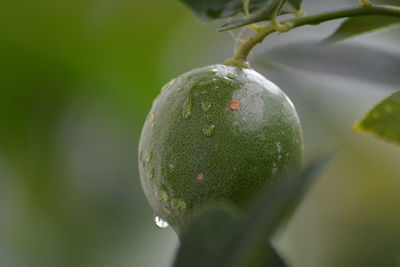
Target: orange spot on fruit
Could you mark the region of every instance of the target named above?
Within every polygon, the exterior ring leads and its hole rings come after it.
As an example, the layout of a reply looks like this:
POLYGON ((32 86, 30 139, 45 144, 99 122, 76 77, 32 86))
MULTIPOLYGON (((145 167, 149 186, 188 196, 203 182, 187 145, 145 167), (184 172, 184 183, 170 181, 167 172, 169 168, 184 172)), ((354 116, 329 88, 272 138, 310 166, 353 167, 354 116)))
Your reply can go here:
POLYGON ((197 177, 195 178, 199 181, 202 181, 204 177, 203 173, 199 173, 197 177))
POLYGON ((239 110, 241 105, 239 101, 237 100, 231 100, 229 104, 230 109, 233 111, 235 111, 239 110))

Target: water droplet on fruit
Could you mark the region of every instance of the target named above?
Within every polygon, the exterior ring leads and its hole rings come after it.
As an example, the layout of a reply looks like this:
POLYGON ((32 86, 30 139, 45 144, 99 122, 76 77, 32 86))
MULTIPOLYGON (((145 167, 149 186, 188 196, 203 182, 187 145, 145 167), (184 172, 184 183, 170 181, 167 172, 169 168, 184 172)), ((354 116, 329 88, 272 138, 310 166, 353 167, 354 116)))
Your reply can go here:
POLYGON ((227 85, 231 85, 232 83, 232 81, 228 79, 224 78, 221 79, 223 83, 227 85))
POLYGON ((203 103, 201 103, 203 111, 208 112, 209 111, 211 107, 211 103, 207 102, 203 103))
POLYGON ((163 189, 159 189, 157 192, 157 198, 162 202, 167 202, 169 200, 169 196, 167 192, 163 189))
POLYGON ((148 179, 152 179, 154 176, 154 169, 151 169, 149 173, 148 174, 148 179))
POLYGON ((213 81, 211 80, 204 80, 206 81, 201 81, 198 85, 201 87, 213 84, 213 81))
POLYGON ((169 226, 168 222, 163 219, 157 215, 155 216, 154 217, 154 221, 156 226, 162 229, 164 229, 168 227, 169 226))
POLYGON ((213 124, 211 125, 207 125, 203 127, 202 132, 205 136, 211 137, 214 133, 215 125, 213 124))
POLYGON ((147 122, 151 123, 154 119, 154 113, 152 112, 150 112, 147 117, 147 122))
POLYGON ((173 79, 162 87, 161 92, 163 92, 171 86, 176 80, 176 78, 173 79))
POLYGON ((272 173, 275 175, 278 169, 277 166, 276 162, 273 163, 272 173))
POLYGON ((185 102, 183 107, 182 114, 182 115, 184 119, 188 119, 191 115, 192 107, 192 102, 190 98, 188 98, 185 102))
POLYGON ((282 143, 278 142, 276 144, 278 153, 280 153, 282 149, 281 144, 282 143))
POLYGON ((187 204, 186 204, 185 200, 181 199, 173 199, 172 202, 173 207, 177 210, 179 211, 183 211, 187 208, 187 204))
POLYGON ((152 152, 150 152, 146 154, 145 158, 146 162, 150 162, 152 158, 152 152))

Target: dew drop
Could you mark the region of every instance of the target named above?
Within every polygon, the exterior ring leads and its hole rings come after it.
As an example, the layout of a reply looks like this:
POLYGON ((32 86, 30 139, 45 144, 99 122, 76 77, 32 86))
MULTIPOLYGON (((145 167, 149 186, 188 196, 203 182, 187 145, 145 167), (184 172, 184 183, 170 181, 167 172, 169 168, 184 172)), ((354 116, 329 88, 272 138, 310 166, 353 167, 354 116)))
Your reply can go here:
POLYGON ((279 142, 276 143, 278 153, 281 153, 282 150, 281 143, 279 142))
POLYGON ((206 112, 208 112, 209 111, 211 107, 211 103, 207 102, 203 103, 201 103, 202 107, 202 110, 206 112))
POLYGON ((148 179, 150 179, 151 180, 154 176, 154 169, 151 169, 148 174, 148 179))
POLYGON ((186 204, 185 200, 181 199, 173 199, 172 202, 173 207, 177 210, 179 211, 183 211, 187 208, 187 204, 186 204))
POLYGON ((157 215, 155 216, 154 217, 154 221, 156 226, 162 229, 164 229, 168 227, 169 226, 168 222, 161 218, 161 217, 157 215))
POLYGON ((224 78, 223 77, 222 82, 227 85, 231 85, 232 83, 232 81, 228 79, 224 78))
POLYGON ((211 137, 214 133, 215 125, 213 124, 211 125, 207 125, 203 127, 202 132, 205 136, 211 137))
POLYGON ((167 202, 169 199, 168 193, 163 189, 159 189, 157 192, 157 198, 162 202, 167 202))
POLYGON ((276 162, 273 163, 272 173, 275 175, 278 170, 278 168, 276 162))
POLYGON ((145 158, 146 162, 150 162, 152 158, 152 152, 150 152, 146 154, 145 158))
POLYGON ((184 119, 188 119, 191 115, 192 107, 192 102, 190 98, 188 98, 185 102, 183 106, 182 115, 184 119))
POLYGON ((162 87, 161 92, 163 92, 167 90, 176 80, 175 78, 173 79, 162 87))
POLYGON ((154 120, 154 113, 152 112, 150 112, 147 117, 147 122, 150 123, 154 120))
POLYGON ((198 84, 200 87, 207 86, 213 84, 213 80, 205 80, 203 81, 202 81, 198 84))

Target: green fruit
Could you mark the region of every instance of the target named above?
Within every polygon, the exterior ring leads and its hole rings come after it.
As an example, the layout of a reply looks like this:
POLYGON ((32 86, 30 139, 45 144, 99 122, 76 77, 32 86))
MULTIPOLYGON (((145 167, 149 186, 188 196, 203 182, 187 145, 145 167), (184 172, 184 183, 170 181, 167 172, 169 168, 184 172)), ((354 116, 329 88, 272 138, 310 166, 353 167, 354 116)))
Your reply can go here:
POLYGON ((285 94, 274 84, 252 69, 221 65, 214 65, 190 71, 171 81, 163 87, 160 94, 155 100, 143 128, 139 144, 139 168, 142 187, 149 202, 155 213, 166 221, 177 231, 194 212, 209 204, 224 203, 240 208, 245 208, 257 193, 286 173, 300 167, 302 161, 303 143, 300 123, 294 106, 285 94))

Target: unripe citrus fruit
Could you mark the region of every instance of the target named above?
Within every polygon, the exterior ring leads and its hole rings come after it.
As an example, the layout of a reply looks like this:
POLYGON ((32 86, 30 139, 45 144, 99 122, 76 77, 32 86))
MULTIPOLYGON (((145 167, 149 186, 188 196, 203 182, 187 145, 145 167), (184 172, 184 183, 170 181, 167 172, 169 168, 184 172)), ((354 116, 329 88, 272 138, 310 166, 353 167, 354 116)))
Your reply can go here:
POLYGON ((143 128, 139 144, 139 166, 141 183, 148 201, 156 214, 168 222, 175 230, 179 229, 196 210, 213 203, 227 203, 239 208, 244 208, 258 192, 287 172, 300 167, 302 161, 303 143, 300 123, 294 106, 285 94, 274 84, 252 69, 221 65, 214 65, 190 71, 174 79, 164 86, 160 94, 155 100, 143 128))

